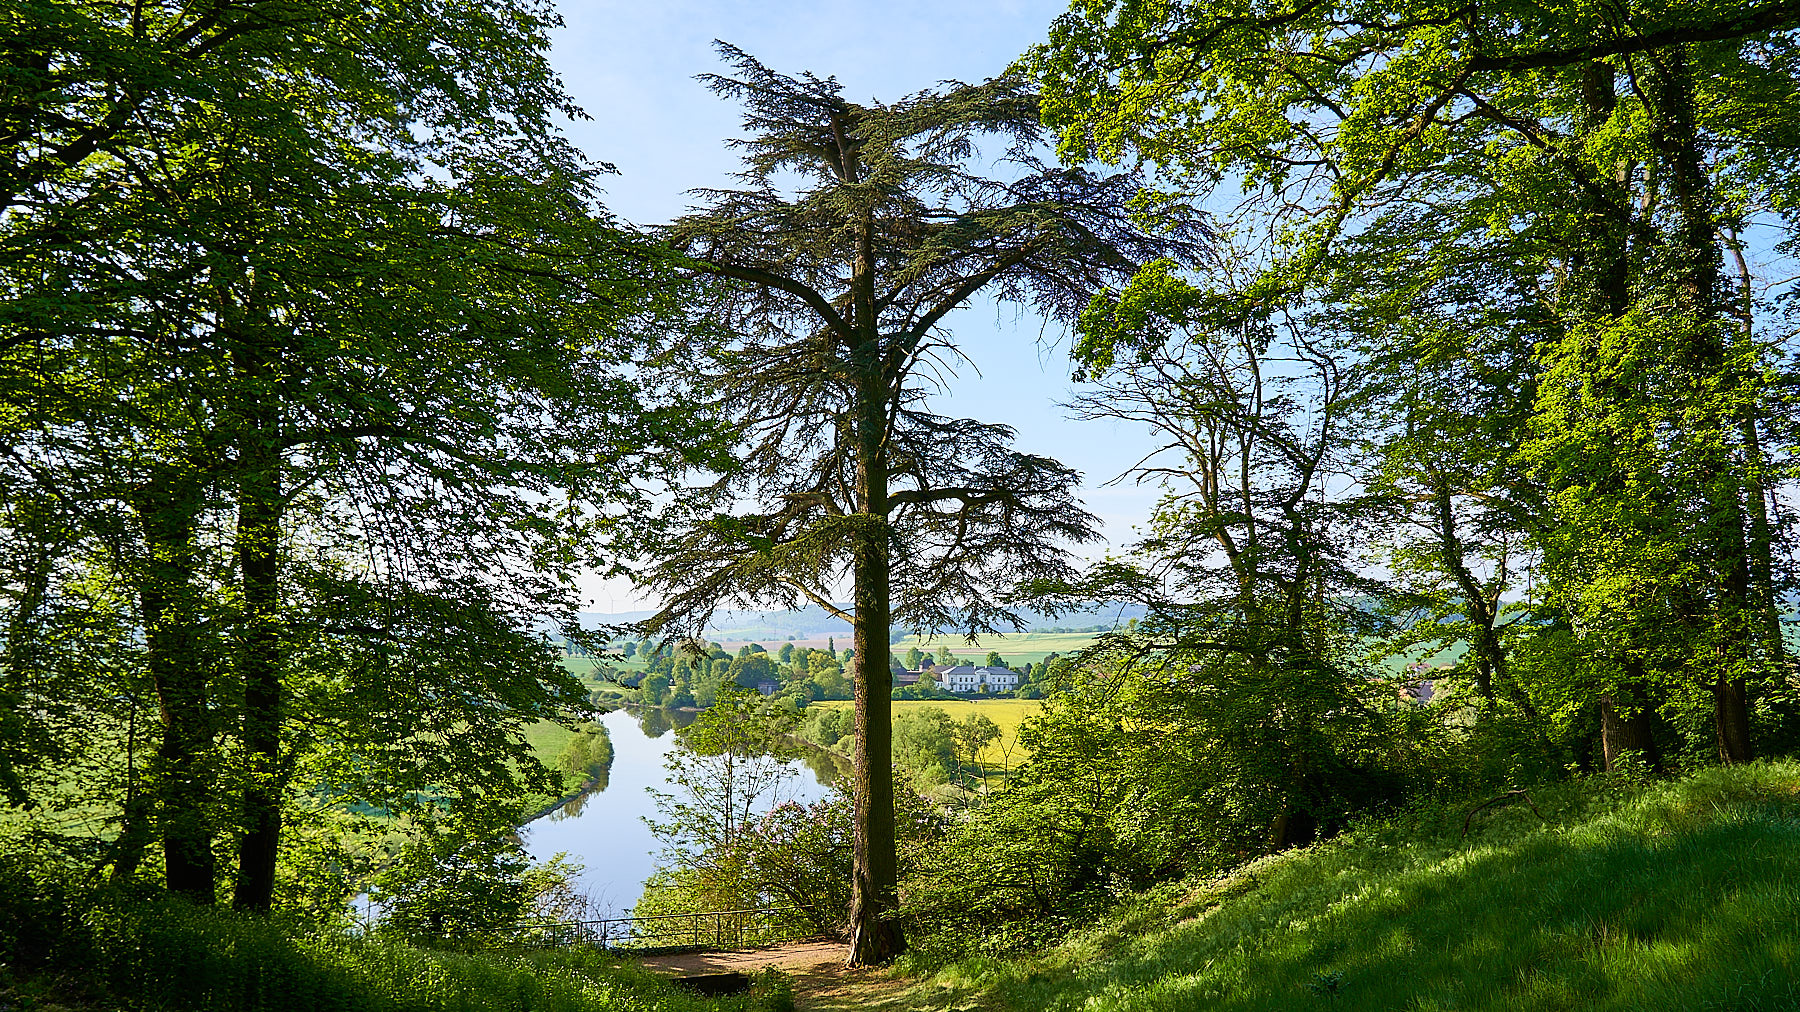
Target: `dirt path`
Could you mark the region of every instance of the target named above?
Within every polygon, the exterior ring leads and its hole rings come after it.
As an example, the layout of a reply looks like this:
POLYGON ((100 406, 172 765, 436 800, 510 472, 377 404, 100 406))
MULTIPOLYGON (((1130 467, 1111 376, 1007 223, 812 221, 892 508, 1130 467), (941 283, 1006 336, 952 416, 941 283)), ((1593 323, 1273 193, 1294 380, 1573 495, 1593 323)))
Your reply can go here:
POLYGON ((777 967, 794 978, 797 1007, 802 1012, 848 1012, 852 1010, 898 1010, 914 1008, 903 999, 910 981, 886 976, 882 970, 845 967, 845 945, 831 942, 799 942, 757 949, 709 953, 685 953, 646 957, 640 963, 652 971, 674 975, 737 972, 750 973, 765 967, 777 967))

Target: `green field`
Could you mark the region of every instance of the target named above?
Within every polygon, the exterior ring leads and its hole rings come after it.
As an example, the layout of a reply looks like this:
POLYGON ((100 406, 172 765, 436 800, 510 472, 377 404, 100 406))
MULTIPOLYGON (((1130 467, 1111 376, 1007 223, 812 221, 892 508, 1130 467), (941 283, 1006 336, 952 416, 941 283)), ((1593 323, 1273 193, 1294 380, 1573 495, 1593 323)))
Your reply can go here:
POLYGON ((556 769, 558 760, 566 746, 579 733, 550 721, 541 721, 528 726, 525 730, 525 739, 540 762, 552 769, 556 769))
MULTIPOLYGON (((1026 719, 1039 713, 1042 708, 1042 701, 1011 699, 981 700, 970 699, 949 701, 927 700, 892 701, 895 716, 920 708, 935 708, 945 711, 952 720, 959 721, 971 714, 981 714, 994 722, 1001 730, 1001 740, 983 750, 978 759, 985 765, 1016 766, 1026 755, 1016 742, 1019 725, 1026 719)), ((809 704, 814 707, 847 709, 855 705, 850 701, 820 701, 809 704)))
POLYGON ((961 636, 943 635, 921 639, 914 636, 891 646, 894 656, 903 658, 910 648, 916 646, 927 653, 934 654, 941 646, 957 657, 981 664, 990 650, 998 652, 1009 666, 1021 666, 1027 663, 1037 664, 1052 652, 1067 656, 1093 643, 1099 635, 1095 633, 1021 633, 980 637, 973 646, 961 636))
MULTIPOLYGON (((592 681, 598 663, 595 658, 588 656, 572 656, 564 654, 561 658, 561 662, 565 669, 586 681, 592 681)), ((604 661, 608 666, 621 671, 642 671, 646 665, 636 660, 625 660, 614 657, 604 661)))

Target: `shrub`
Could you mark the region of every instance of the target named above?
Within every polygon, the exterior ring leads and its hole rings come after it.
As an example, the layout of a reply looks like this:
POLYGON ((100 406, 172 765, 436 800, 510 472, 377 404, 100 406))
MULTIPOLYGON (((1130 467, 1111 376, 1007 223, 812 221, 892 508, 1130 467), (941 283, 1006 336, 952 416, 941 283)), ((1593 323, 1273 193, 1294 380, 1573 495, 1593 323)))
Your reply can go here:
POLYGON ((688 994, 644 971, 592 950, 447 952, 424 950, 393 939, 315 930, 286 918, 248 915, 195 906, 183 899, 90 887, 15 859, 0 864, 0 1008, 72 1005, 166 1012, 288 1012, 317 1009, 344 1012, 699 1012, 792 1012, 792 989, 777 975, 763 974, 749 997, 712 1000, 688 994))

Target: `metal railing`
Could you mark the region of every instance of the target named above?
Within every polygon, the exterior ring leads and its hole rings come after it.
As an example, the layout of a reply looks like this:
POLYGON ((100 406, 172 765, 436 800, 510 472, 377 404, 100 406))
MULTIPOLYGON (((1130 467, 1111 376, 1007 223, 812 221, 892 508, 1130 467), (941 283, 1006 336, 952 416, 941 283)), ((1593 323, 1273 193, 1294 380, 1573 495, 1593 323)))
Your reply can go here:
POLYGON ((622 950, 678 948, 743 948, 789 941, 817 933, 806 913, 811 907, 787 906, 602 919, 521 926, 521 933, 537 944, 556 948, 580 946, 622 950))

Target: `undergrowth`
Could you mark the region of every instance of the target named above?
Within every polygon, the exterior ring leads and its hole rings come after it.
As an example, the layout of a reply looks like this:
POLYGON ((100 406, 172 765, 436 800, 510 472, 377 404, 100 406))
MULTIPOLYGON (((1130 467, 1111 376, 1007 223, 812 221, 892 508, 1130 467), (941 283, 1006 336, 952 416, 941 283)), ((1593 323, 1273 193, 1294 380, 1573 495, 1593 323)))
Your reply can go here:
POLYGON ((763 976, 749 996, 710 1000, 689 993, 641 969, 594 951, 434 951, 388 940, 314 931, 282 921, 202 908, 177 899, 77 894, 51 880, 28 877, 11 868, 0 875, 0 1010, 125 1009, 147 1012, 295 1012, 623 1012, 784 1012, 793 1008, 790 985, 776 973, 763 976))
POLYGON ((1470 806, 1434 808, 1359 829, 1324 844, 1263 859, 1215 881, 1172 885, 1140 894, 1044 954, 958 959, 935 971, 915 992, 918 1006, 978 1002, 985 1007, 1102 1012, 1209 1009, 1449 1010, 1768 1010, 1800 1008, 1800 764, 1786 762, 1707 770, 1683 780, 1645 785, 1615 777, 1551 786, 1475 814, 1462 837, 1470 806))

